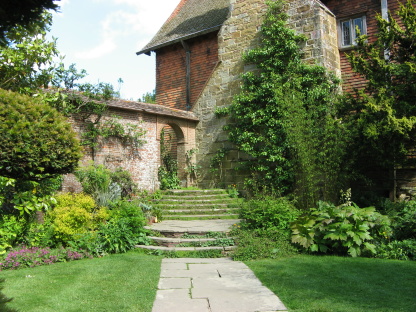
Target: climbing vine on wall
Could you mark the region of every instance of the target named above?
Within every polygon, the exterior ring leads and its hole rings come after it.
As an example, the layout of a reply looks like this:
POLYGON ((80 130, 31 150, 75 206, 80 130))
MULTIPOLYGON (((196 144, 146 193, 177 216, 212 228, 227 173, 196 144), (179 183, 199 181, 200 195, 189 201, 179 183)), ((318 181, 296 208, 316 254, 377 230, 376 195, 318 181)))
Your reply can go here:
POLYGON ((81 120, 84 126, 81 135, 81 144, 91 149, 93 159, 102 141, 112 137, 119 139, 124 146, 136 151, 139 147, 145 143, 144 136, 147 132, 138 124, 126 123, 122 122, 121 117, 116 115, 109 115, 108 105, 108 101, 113 100, 119 97, 118 93, 111 84, 105 83, 100 83, 95 85, 87 83, 81 84, 76 84, 68 78, 79 79, 85 76, 83 72, 78 73, 74 67, 70 67, 68 70, 64 70, 66 74, 62 75, 66 80, 64 85, 75 89, 56 90, 52 93, 47 93, 40 95, 49 103, 67 116, 72 116, 81 120))
POLYGON ((166 136, 163 128, 160 135, 160 146, 161 164, 158 171, 158 175, 160 183, 160 189, 164 190, 167 189, 178 189, 180 186, 180 181, 178 175, 178 162, 174 158, 170 152, 171 148, 170 140, 166 140, 166 136))
POLYGON ((231 106, 216 111, 218 116, 227 115, 231 120, 224 129, 228 132, 230 141, 234 143, 238 150, 242 151, 248 155, 245 160, 240 160, 240 167, 251 171, 254 177, 246 179, 246 184, 265 187, 281 194, 293 191, 299 196, 302 206, 310 206, 318 199, 327 199, 340 191, 335 189, 340 173, 340 163, 343 159, 346 135, 342 134, 342 126, 336 122, 334 103, 337 97, 338 79, 320 66, 304 64, 300 44, 305 41, 304 36, 296 34, 287 24, 286 5, 284 1, 268 1, 269 8, 261 28, 262 40, 260 45, 244 55, 245 64, 255 64, 257 69, 246 73, 242 76, 243 81, 242 90, 235 98, 231 106))

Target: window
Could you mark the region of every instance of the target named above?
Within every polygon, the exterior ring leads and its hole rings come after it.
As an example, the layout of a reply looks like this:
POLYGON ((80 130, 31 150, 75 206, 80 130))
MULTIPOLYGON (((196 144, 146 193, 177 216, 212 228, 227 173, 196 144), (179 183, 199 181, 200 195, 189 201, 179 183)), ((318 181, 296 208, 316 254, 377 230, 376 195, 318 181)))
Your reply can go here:
POLYGON ((356 39, 359 34, 361 35, 366 34, 366 21, 365 16, 359 16, 361 17, 356 17, 340 21, 339 25, 340 39, 340 47, 343 48, 350 47, 356 45, 356 39))

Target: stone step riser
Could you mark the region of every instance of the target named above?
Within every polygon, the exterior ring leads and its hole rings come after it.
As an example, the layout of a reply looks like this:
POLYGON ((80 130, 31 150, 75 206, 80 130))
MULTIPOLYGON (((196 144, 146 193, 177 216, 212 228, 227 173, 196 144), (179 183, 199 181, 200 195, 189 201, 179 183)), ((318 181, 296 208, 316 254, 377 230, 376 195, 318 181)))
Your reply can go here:
POLYGON ((240 207, 225 205, 220 206, 204 205, 191 205, 193 206, 186 205, 182 205, 178 206, 174 205, 170 205, 168 206, 156 206, 164 212, 167 212, 171 210, 175 210, 194 211, 211 211, 234 210, 238 210, 239 208, 240 207))
POLYGON ((210 200, 208 199, 215 199, 230 198, 228 194, 214 194, 212 195, 163 195, 163 198, 180 199, 191 199, 198 198, 210 200))
POLYGON ((191 215, 202 214, 200 215, 207 214, 236 214, 240 210, 237 208, 225 208, 221 209, 176 209, 164 210, 163 212, 167 215, 181 215, 186 214, 191 215))
POLYGON ((188 196, 211 195, 228 194, 227 191, 219 189, 220 190, 172 190, 166 191, 164 192, 164 196, 174 195, 179 196, 188 196))
POLYGON ((226 214, 222 215, 166 215, 164 216, 164 220, 215 220, 230 219, 234 219, 238 218, 238 215, 229 214, 226 214))
POLYGON ((220 246, 200 247, 173 247, 157 246, 153 246, 137 245, 134 247, 138 248, 150 250, 172 251, 201 251, 214 250, 218 250, 222 251, 225 255, 236 248, 236 246, 218 247, 220 246))
POLYGON ((156 202, 152 204, 156 206, 165 205, 183 205, 181 204, 190 205, 221 205, 232 204, 236 205, 240 202, 236 202, 235 200, 231 200, 227 199, 228 200, 218 200, 214 201, 204 200, 188 200, 190 201, 177 200, 173 201, 169 200, 161 200, 157 202, 156 202))
POLYGON ((172 247, 177 247, 177 245, 182 244, 199 244, 201 245, 205 243, 210 243, 213 245, 211 246, 205 246, 208 247, 223 247, 225 246, 221 246, 221 238, 177 238, 157 237, 149 237, 153 242, 159 246, 172 247))

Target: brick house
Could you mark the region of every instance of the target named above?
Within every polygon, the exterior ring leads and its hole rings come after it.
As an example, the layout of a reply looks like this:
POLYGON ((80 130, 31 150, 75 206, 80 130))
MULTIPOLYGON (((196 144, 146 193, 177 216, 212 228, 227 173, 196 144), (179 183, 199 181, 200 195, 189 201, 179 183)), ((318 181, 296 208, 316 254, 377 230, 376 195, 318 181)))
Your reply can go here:
MULTIPOLYGON (((243 179, 234 169, 237 160, 244 156, 237 151, 230 151, 221 166, 219 174, 214 175, 209 169, 213 155, 221 148, 232 148, 222 128, 226 120, 216 118, 214 112, 219 107, 229 105, 234 95, 239 92, 241 74, 251 68, 245 68, 241 58, 243 52, 256 46, 259 41, 259 32, 264 14, 267 9, 266 0, 181 0, 177 7, 155 36, 137 55, 156 52, 156 100, 158 105, 193 112, 199 121, 196 126, 192 143, 187 143, 188 148, 197 148, 196 161, 202 169, 198 185, 205 187, 212 186, 213 182, 220 182, 224 185, 237 183, 243 179)), ((368 34, 372 40, 377 29, 375 17, 377 13, 387 17, 387 10, 394 11, 400 6, 397 0, 288 0, 289 24, 298 32, 305 34, 308 39, 304 48, 305 61, 321 64, 339 75, 343 78, 343 89, 348 91, 361 86, 364 79, 353 74, 345 56, 345 52, 354 48, 355 30, 358 25, 362 33, 368 34)), ((180 133, 188 130, 170 123, 180 133)))

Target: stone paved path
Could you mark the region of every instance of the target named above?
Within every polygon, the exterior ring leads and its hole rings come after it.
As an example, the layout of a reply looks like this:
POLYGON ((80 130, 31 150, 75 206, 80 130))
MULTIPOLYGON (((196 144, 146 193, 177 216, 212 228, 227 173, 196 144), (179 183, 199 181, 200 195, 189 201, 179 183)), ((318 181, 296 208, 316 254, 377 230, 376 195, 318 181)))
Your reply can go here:
POLYGON ((162 259, 161 274, 156 299, 154 303, 152 312, 261 312, 286 311, 287 309, 275 294, 261 284, 254 274, 244 263, 226 258, 215 259, 187 258, 179 258, 175 259, 162 259))

